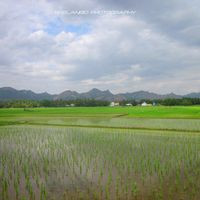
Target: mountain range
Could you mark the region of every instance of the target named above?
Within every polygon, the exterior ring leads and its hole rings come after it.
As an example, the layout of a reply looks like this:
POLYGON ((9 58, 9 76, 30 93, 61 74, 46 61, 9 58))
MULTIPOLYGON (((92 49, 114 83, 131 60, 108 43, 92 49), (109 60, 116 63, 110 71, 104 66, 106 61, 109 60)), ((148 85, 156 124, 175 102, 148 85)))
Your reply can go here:
POLYGON ((161 99, 172 98, 177 99, 185 97, 190 98, 200 98, 200 92, 198 93, 192 93, 185 95, 177 95, 173 93, 163 95, 150 92, 146 91, 138 91, 130 93, 125 93, 113 94, 108 90, 102 91, 98 89, 95 88, 87 92, 81 93, 79 93, 75 91, 67 90, 59 94, 55 94, 53 95, 46 92, 42 93, 36 93, 30 90, 17 90, 13 88, 9 87, 4 87, 0 88, 0 101, 13 100, 45 100, 66 100, 87 99, 92 99, 99 100, 114 101, 129 100, 133 99, 137 100, 146 99, 161 99))

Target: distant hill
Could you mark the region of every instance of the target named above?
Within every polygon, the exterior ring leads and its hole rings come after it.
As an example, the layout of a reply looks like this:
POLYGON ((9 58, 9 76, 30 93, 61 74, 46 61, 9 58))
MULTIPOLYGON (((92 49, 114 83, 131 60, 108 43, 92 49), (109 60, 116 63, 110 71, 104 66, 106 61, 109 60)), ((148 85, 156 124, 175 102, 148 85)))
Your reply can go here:
POLYGON ((114 95, 108 90, 102 91, 98 89, 95 88, 85 93, 79 93, 72 91, 68 90, 56 96, 54 99, 72 100, 79 99, 92 99, 99 100, 114 101, 129 100, 133 99, 137 100, 146 99, 156 99, 175 98, 182 98, 182 96, 178 95, 172 93, 164 95, 160 95, 155 93, 151 93, 146 91, 139 91, 131 93, 122 93, 114 95))
POLYGON ((98 89, 95 88, 91 90, 90 91, 85 93, 81 93, 80 96, 82 98, 91 99, 102 100, 113 101, 115 99, 115 95, 112 94, 109 90, 103 91, 102 91, 98 89))
POLYGON ((185 95, 184 96, 184 97, 191 98, 200 98, 200 92, 198 93, 192 93, 185 95))
POLYGON ((53 100, 54 96, 55 95, 51 95, 45 92, 46 93, 35 93, 30 90, 17 90, 13 88, 9 87, 2 87, 4 88, 0 88, 0 100, 17 100, 21 99, 26 100, 41 100, 45 99, 49 100, 53 100))
POLYGON ((54 99, 59 100, 57 99, 67 100, 84 99, 93 99, 100 100, 113 101, 115 99, 115 95, 112 94, 109 90, 103 91, 102 91, 98 89, 95 88, 87 92, 83 93, 76 93, 78 92, 68 90, 63 92, 55 97, 54 99))
POLYGON ((87 92, 81 93, 74 91, 67 90, 61 93, 56 95, 52 95, 48 93, 36 93, 30 90, 17 90, 13 88, 9 87, 2 87, 4 88, 0 88, 0 99, 1 101, 10 100, 18 100, 22 99, 27 100, 45 100, 43 99, 50 100, 66 100, 87 99, 93 99, 97 100, 116 101, 127 100, 136 99, 134 100, 148 99, 152 100, 153 99, 163 99, 172 98, 177 99, 185 97, 190 98, 200 98, 200 93, 191 93, 183 96, 172 93, 163 95, 149 92, 147 91, 138 91, 130 93, 125 93, 113 94, 108 90, 102 91, 98 89, 95 88, 87 92))
POLYGON ((173 93, 168 94, 164 95, 160 95, 160 94, 153 93, 146 91, 136 91, 138 92, 129 93, 119 94, 119 96, 123 97, 127 100, 133 99, 137 100, 146 99, 154 100, 152 99, 160 99, 173 98, 175 99, 182 98, 182 96, 173 94, 173 93))
POLYGON ((74 91, 67 90, 63 92, 58 95, 57 94, 54 98, 54 100, 74 100, 79 99, 79 95, 80 96, 78 92, 74 91))

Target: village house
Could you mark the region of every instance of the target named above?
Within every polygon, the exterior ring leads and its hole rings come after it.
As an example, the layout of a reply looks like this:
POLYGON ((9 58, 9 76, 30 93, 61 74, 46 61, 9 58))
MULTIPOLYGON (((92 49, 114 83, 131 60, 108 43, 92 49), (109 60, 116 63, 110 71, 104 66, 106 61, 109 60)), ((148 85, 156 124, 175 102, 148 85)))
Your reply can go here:
POLYGON ((152 104, 148 104, 145 102, 144 102, 140 105, 144 107, 151 106, 152 106, 152 104))
POLYGON ((110 105, 111 107, 118 106, 119 106, 119 102, 111 102, 110 105))

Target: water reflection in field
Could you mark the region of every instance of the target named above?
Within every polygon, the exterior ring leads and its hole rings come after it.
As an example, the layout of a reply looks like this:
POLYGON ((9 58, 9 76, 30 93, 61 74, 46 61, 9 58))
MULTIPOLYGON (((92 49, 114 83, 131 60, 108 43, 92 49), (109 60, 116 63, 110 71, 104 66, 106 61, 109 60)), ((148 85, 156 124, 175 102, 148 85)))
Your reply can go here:
POLYGON ((79 118, 73 117, 75 118, 60 118, 52 120, 48 120, 47 123, 55 125, 55 124, 62 125, 78 125, 93 126, 114 127, 124 127, 141 128, 160 129, 170 129, 185 130, 200 131, 200 120, 198 119, 151 119, 131 118, 122 118, 98 117, 87 117, 83 118, 77 117, 79 118))

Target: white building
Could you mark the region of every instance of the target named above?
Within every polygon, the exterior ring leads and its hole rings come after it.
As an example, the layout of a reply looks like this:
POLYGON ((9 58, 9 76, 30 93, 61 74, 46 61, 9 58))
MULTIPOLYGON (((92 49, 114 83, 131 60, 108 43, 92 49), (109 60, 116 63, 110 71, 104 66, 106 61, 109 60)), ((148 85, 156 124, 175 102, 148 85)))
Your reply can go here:
POLYGON ((147 106, 147 104, 148 103, 144 102, 140 105, 143 106, 147 106))
POLYGON ((114 107, 115 103, 116 102, 111 102, 110 105, 112 107, 114 107))
POLYGON ((126 106, 132 106, 132 104, 131 103, 127 103, 126 106))
POLYGON ((111 102, 110 105, 111 107, 118 106, 119 106, 119 102, 111 102))
POLYGON ((152 104, 148 104, 145 102, 144 102, 140 105, 144 107, 148 106, 152 106, 152 104))

